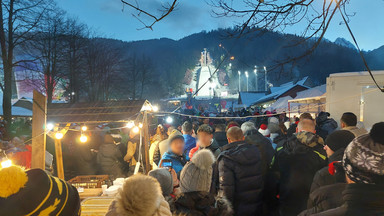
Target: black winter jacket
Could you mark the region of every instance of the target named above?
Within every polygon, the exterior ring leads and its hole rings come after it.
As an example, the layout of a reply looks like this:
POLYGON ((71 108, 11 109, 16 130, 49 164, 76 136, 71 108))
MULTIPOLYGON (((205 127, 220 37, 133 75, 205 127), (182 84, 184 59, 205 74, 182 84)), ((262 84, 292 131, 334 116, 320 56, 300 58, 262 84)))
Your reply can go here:
MULTIPOLYGON (((328 166, 326 166, 318 171, 315 176, 311 187, 311 193, 317 189, 324 186, 334 184, 338 181, 336 181, 336 176, 330 174, 328 168, 328 166)), ((331 163, 337 161, 341 161, 343 157, 345 149, 346 148, 344 148, 337 150, 335 153, 328 158, 328 162, 331 163)))
POLYGON ((214 135, 214 140, 216 140, 219 146, 222 147, 226 145, 227 143, 228 145, 227 135, 226 137, 226 132, 222 131, 218 131, 220 132, 215 132, 214 135))
POLYGON ((122 172, 121 165, 120 161, 123 156, 117 146, 113 143, 103 143, 99 148, 99 150, 97 156, 97 163, 100 165, 102 174, 106 174, 111 176, 112 177, 116 178, 120 177, 124 177, 123 173, 122 172))
POLYGON ((233 211, 230 204, 226 199, 222 198, 216 198, 211 194, 207 192, 190 192, 186 193, 183 193, 179 195, 174 203, 174 210, 173 215, 194 216, 229 216, 233 215, 233 211))
POLYGON ((219 178, 219 196, 224 196, 231 202, 235 212, 235 215, 243 216, 252 215, 260 215, 262 204, 262 191, 263 187, 262 164, 259 150, 255 145, 247 144, 244 142, 234 142, 223 147, 223 151, 218 158, 219 178))
POLYGON ((209 150, 214 154, 215 158, 218 158, 219 154, 220 156, 221 151, 220 147, 216 140, 214 139, 213 138, 211 145, 207 147, 201 147, 200 145, 199 149, 207 149, 209 150))
POLYGON ((348 184, 343 192, 343 206, 323 212, 318 214, 313 214, 316 216, 380 216, 384 215, 384 186, 373 185, 369 184, 348 184))
POLYGON ((246 143, 254 145, 259 149, 261 158, 262 168, 262 173, 264 177, 271 163, 275 150, 273 149, 271 141, 267 138, 262 135, 261 133, 256 130, 253 130, 246 132, 245 137, 246 135, 245 141, 246 143))
POLYGON ((302 212, 299 216, 307 216, 329 210, 330 209, 336 208, 342 205, 343 204, 343 200, 342 193, 346 187, 348 185, 345 183, 335 183, 337 184, 327 185, 322 187, 318 189, 311 193, 308 202, 308 209, 302 212))
POLYGON ((316 172, 327 165, 327 162, 324 149, 323 151, 323 140, 318 135, 308 132, 300 132, 288 140, 280 151, 277 151, 272 170, 275 174, 277 184, 279 197, 280 214, 284 216, 298 215, 303 210, 307 209, 307 203, 313 178, 316 172))

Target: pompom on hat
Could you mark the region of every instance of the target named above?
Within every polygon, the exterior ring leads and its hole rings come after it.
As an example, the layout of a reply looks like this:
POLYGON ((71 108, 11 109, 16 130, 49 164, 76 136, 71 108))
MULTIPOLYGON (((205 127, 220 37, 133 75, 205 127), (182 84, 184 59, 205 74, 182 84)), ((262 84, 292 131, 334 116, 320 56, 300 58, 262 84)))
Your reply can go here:
POLYGON ((258 131, 265 137, 270 137, 270 130, 269 130, 267 125, 265 124, 261 124, 261 125, 258 131))

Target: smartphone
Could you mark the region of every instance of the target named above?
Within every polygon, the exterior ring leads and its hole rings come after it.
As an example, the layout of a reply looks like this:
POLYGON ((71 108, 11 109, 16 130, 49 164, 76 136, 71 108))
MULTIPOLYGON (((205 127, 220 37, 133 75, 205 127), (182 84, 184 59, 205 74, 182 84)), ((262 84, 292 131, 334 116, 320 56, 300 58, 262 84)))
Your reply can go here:
POLYGON ((160 165, 160 167, 168 168, 172 169, 173 165, 172 160, 168 159, 164 159, 164 161, 163 159, 160 165))

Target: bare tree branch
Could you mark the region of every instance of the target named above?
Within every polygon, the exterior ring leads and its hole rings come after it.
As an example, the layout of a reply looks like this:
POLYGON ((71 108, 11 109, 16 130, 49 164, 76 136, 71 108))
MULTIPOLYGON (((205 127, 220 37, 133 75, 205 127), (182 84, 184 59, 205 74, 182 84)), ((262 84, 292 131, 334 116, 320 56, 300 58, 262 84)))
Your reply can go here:
POLYGON ((129 0, 121 0, 122 3, 132 8, 138 12, 137 14, 132 14, 133 16, 134 17, 144 25, 144 27, 139 29, 139 30, 147 28, 153 30, 153 27, 154 25, 162 20, 174 11, 177 6, 177 4, 179 0, 173 0, 173 1, 170 5, 169 3, 166 5, 162 5, 163 9, 162 8, 163 13, 159 16, 153 14, 143 9, 139 6, 137 1, 135 1, 136 6, 135 4, 129 2, 129 0), (148 24, 147 24, 138 17, 142 14, 143 14, 152 19, 153 21, 148 24))

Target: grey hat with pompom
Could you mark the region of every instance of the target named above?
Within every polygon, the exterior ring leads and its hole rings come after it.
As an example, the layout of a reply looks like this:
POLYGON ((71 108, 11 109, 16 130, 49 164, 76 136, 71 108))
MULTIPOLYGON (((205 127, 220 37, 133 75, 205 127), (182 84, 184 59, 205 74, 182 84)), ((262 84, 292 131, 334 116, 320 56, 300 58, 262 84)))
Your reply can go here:
POLYGON ((215 158, 213 154, 210 150, 203 149, 196 152, 190 162, 185 165, 181 172, 180 179, 180 188, 183 193, 190 192, 198 191, 209 192, 211 186, 212 178, 212 167, 215 162, 215 158))

